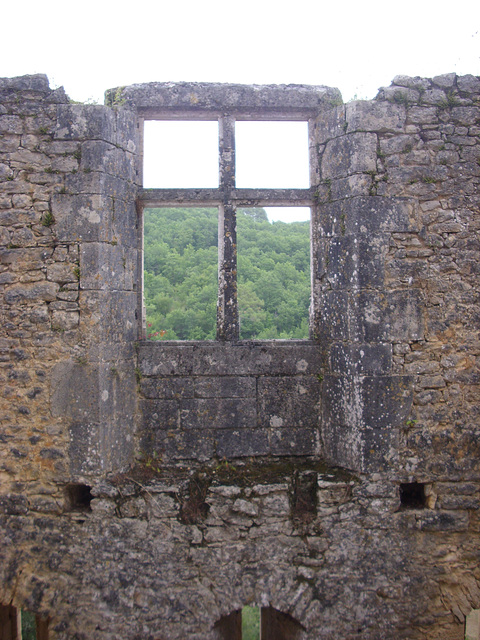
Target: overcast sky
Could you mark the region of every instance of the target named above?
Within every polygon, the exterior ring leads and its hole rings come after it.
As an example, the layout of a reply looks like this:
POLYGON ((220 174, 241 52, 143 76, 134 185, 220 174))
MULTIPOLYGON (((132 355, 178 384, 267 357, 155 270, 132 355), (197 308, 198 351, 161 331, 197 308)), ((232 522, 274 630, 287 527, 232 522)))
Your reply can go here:
POLYGON ((386 0, 344 0, 340 2, 317 0, 298 0, 286 3, 281 0, 201 0, 141 0, 125 3, 109 0, 83 0, 77 3, 60 0, 24 0, 20 3, 8 2, 2 8, 2 54, 0 77, 45 72, 56 85, 63 85, 72 99, 84 101, 90 98, 103 102, 103 90, 116 86, 152 81, 191 81, 257 83, 297 83, 322 84, 340 88, 345 101, 356 96, 372 98, 379 86, 388 85, 395 74, 430 76, 450 72, 480 74, 480 3, 476 0, 403 0, 397 3, 386 0))
POLYGON ((48 74, 52 86, 63 86, 73 100, 103 102, 103 91, 113 87, 153 81, 195 81, 269 84, 274 83, 304 83, 339 87, 345 101, 355 98, 374 98, 379 87, 388 85, 396 74, 431 76, 451 72, 480 75, 480 2, 476 0, 403 0, 396 3, 386 0, 327 2, 323 0, 298 0, 286 3, 281 0, 244 0, 234 3, 229 0, 141 0, 125 3, 109 0, 83 0, 79 3, 56 0, 24 0, 20 3, 9 2, 2 8, 2 44, 1 77, 40 73, 48 74))

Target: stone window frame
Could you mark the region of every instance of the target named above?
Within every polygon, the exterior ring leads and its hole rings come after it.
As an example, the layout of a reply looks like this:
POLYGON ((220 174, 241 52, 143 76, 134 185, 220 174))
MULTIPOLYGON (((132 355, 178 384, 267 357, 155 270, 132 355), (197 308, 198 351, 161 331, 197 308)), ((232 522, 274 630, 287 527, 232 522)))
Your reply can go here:
MULTIPOLYGON (((195 106, 189 106, 176 96, 164 106, 143 106, 137 103, 140 152, 139 181, 143 185, 143 141, 145 121, 218 121, 219 138, 218 147, 219 169, 219 186, 215 188, 140 188, 137 203, 140 220, 141 256, 139 266, 140 283, 139 292, 141 298, 139 306, 142 310, 141 339, 146 340, 146 324, 143 294, 143 212, 145 208, 186 206, 219 208, 218 260, 218 287, 216 341, 240 342, 236 276, 237 268, 236 237, 236 209, 248 207, 309 207, 311 211, 310 224, 311 299, 309 324, 310 338, 313 334, 314 264, 313 227, 319 171, 315 140, 317 120, 330 97, 323 87, 306 87, 302 85, 274 86, 248 87, 249 92, 254 91, 251 105, 246 104, 249 98, 237 100, 238 104, 219 105, 217 99, 212 106, 205 107, 211 92, 220 87, 228 98, 227 88, 234 88, 240 93, 243 85, 202 85, 200 99, 191 100, 195 106), (235 121, 299 121, 308 123, 308 147, 310 182, 310 188, 237 188, 235 182, 235 121)), ((173 93, 171 85, 160 85, 160 93, 163 87, 173 93)), ((199 86, 192 85, 197 91, 199 86)))

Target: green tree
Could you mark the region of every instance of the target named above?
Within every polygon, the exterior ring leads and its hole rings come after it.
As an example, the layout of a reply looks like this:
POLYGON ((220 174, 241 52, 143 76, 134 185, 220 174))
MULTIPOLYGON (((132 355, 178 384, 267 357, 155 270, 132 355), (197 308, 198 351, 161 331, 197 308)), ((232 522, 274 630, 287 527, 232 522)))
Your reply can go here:
MULTIPOLYGON (((144 283, 148 333, 152 339, 214 339, 218 290, 218 249, 217 245, 218 214, 216 209, 186 208, 146 209, 144 218, 145 272, 144 283)), ((238 284, 238 296, 240 323, 240 335, 242 339, 304 338, 308 337, 308 311, 310 296, 310 277, 309 222, 286 223, 280 222, 269 223, 265 210, 261 208, 237 210, 238 284)))

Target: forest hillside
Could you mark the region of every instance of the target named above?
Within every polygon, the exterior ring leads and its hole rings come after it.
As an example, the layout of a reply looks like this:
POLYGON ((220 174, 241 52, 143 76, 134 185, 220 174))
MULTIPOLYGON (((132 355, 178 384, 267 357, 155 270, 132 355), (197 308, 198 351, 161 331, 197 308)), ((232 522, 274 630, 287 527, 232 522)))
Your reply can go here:
MULTIPOLYGON (((144 210, 145 278, 144 288, 147 317, 147 334, 150 339, 175 340, 215 340, 216 306, 218 290, 218 209, 196 208, 160 208, 144 210)), ((238 294, 241 339, 271 339, 308 338, 308 312, 310 297, 310 259, 309 222, 270 222, 263 208, 237 210, 238 294)))

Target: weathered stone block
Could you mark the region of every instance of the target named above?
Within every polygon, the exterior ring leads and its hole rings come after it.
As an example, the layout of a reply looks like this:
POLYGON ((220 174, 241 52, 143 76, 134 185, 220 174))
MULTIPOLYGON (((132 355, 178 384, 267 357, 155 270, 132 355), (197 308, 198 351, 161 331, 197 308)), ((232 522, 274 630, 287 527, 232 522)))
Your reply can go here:
POLYGON ((332 238, 328 245, 326 264, 326 278, 332 288, 380 288, 384 283, 384 263, 389 244, 389 238, 385 235, 369 236, 368 240, 362 237, 349 235, 332 238))
POLYGON ((134 105, 138 108, 173 108, 182 110, 199 109, 218 109, 218 107, 240 109, 244 108, 262 111, 266 109, 302 110, 327 109, 341 102, 341 95, 338 89, 317 85, 247 85, 188 82, 168 83, 153 83, 148 83, 110 89, 105 92, 106 105, 134 105))
POLYGON ((216 399, 185 399, 181 400, 180 411, 180 419, 182 428, 192 428, 196 429, 209 428, 213 428, 220 429, 224 428, 235 429, 252 428, 256 426, 257 418, 256 408, 251 400, 242 398, 235 399, 220 398, 216 399))
POLYGON ((387 295, 381 293, 365 291, 351 295, 349 303, 350 316, 355 322, 355 332, 359 340, 367 342, 384 341, 398 342, 423 339, 424 331, 422 296, 420 291, 413 289, 409 291, 401 291, 393 292, 387 295))
POLYGON ((272 428, 270 438, 270 451, 271 455, 306 456, 318 455, 319 451, 319 445, 318 441, 319 437, 318 429, 314 428, 301 428, 294 427, 292 428, 272 428))
POLYGON ((332 373, 350 375, 355 373, 362 374, 385 374, 390 372, 392 365, 392 345, 387 343, 383 344, 356 344, 350 345, 342 343, 337 343, 332 345, 330 352, 330 369, 332 373))
POLYGON ((393 461, 398 452, 398 428, 405 425, 411 410, 412 398, 412 379, 406 376, 375 376, 371 377, 355 376, 332 377, 328 376, 324 379, 322 402, 324 421, 322 436, 327 456, 339 464, 354 469, 379 470, 384 468, 393 461))
POLYGON ((63 417, 79 423, 98 423, 104 418, 106 421, 120 419, 120 424, 124 420, 129 423, 131 429, 136 400, 132 392, 135 382, 134 372, 126 365, 118 365, 114 368, 111 364, 104 363, 82 364, 70 360, 59 362, 53 369, 51 379, 51 409, 53 417, 63 417))
POLYGON ((327 143, 325 151, 322 157, 321 166, 321 174, 323 180, 344 177, 352 173, 376 171, 376 163, 377 135, 370 133, 354 133, 342 137, 331 140, 327 143))
POLYGON ((315 318, 315 335, 323 341, 332 340, 345 340, 349 338, 350 332, 349 328, 348 305, 348 294, 342 291, 324 291, 318 296, 317 307, 317 312, 315 318))
POLYGON ((372 175, 368 174, 355 174, 346 177, 332 180, 329 189, 329 196, 326 201, 343 200, 349 198, 369 195, 372 187, 372 175))
POLYGON ((60 263, 55 263, 47 266, 47 280, 55 282, 62 284, 74 282, 78 282, 78 278, 75 271, 75 264, 70 263, 66 262, 60 263))
POLYGON ((259 424, 264 427, 317 427, 319 423, 320 399, 320 380, 315 376, 298 376, 296 377, 263 377, 258 379, 258 414, 259 424))
POLYGON ((14 134, 21 135, 24 131, 24 123, 22 119, 18 116, 12 115, 0 115, 0 134, 14 134))
POLYGON ((253 377, 235 377, 200 377, 195 379, 195 396, 205 398, 213 398, 220 397, 224 398, 245 397, 256 397, 256 379, 253 377))
POLYGON ((140 406, 142 414, 142 422, 144 431, 151 432, 161 432, 165 433, 168 430, 173 429, 177 430, 180 423, 179 416, 179 401, 172 399, 161 399, 159 400, 145 400, 141 402, 140 406))
POLYGON ((374 429, 398 427, 406 427, 406 423, 411 411, 413 396, 413 378, 409 376, 369 376, 361 379, 362 414, 361 419, 364 424, 374 429))
POLYGON ((131 154, 119 148, 115 145, 101 140, 88 140, 82 144, 81 151, 81 169, 92 171, 99 171, 127 181, 134 181, 136 177, 135 157, 131 154))
POLYGON ((404 153, 411 151, 418 142, 417 136, 407 135, 401 135, 388 138, 382 138, 380 141, 380 148, 382 153, 386 155, 404 153))
POLYGON ((53 330, 64 331, 69 331, 78 327, 79 323, 79 315, 78 311, 64 311, 58 310, 52 312, 51 326, 53 330))
POLYGON ((143 375, 166 375, 229 376, 233 373, 237 376, 247 376, 267 374, 274 375, 293 375, 318 371, 320 354, 319 345, 293 341, 283 342, 279 341, 274 343, 242 344, 206 343, 163 343, 143 342, 138 346, 139 366, 143 375))
MULTIPOLYGON (((409 122, 413 124, 425 125, 433 123, 437 121, 437 107, 418 106, 420 107, 413 107, 409 109, 409 122)), ((443 92, 440 92, 435 95, 430 95, 431 101, 435 104, 445 98, 443 92)))
POLYGON ((325 111, 321 113, 317 119, 316 138, 316 142, 320 144, 324 143, 332 139, 344 134, 345 116, 345 106, 341 105, 325 111))
POLYGON ((194 429, 171 431, 168 432, 162 442, 159 453, 164 455, 166 460, 180 459, 206 461, 213 458, 215 451, 215 432, 211 430, 210 429, 194 429))
POLYGON ((480 79, 477 77, 469 74, 462 76, 457 76, 457 85, 459 90, 468 93, 480 93, 480 79))
POLYGON ((239 457, 245 457, 259 455, 265 455, 269 453, 268 432, 264 429, 241 429, 237 430, 228 428, 217 431, 217 443, 216 452, 220 459, 224 457, 228 459, 239 457))
POLYGON ((92 361, 101 360, 124 360, 133 356, 134 350, 134 342, 137 336, 137 322, 136 315, 137 293, 127 291, 80 291, 79 297, 80 313, 80 329, 86 337, 88 359, 92 361))
POLYGON ((172 399, 185 398, 194 398, 194 379, 185 377, 175 378, 167 378, 142 378, 140 384, 140 389, 143 395, 147 398, 153 399, 158 398, 172 399))
POLYGON ((116 142, 116 120, 114 110, 102 106, 90 105, 59 105, 57 112, 57 122, 54 137, 57 140, 102 140, 113 143, 116 142))
POLYGON ((328 427, 322 431, 321 437, 325 458, 332 464, 351 470, 360 470, 362 467, 362 443, 361 436, 357 429, 343 425, 338 421, 334 419, 328 423, 328 427))
POLYGON ((393 104, 388 102, 360 101, 354 101, 346 104, 346 121, 348 125, 347 133, 358 130, 383 133, 389 132, 397 134, 403 132, 406 119, 406 110, 404 105, 393 104))
POLYGON ((52 282, 39 282, 31 284, 15 285, 7 288, 4 294, 4 300, 6 304, 11 305, 21 304, 27 302, 40 302, 44 301, 48 302, 56 299, 56 295, 59 288, 59 284, 52 282))
POLYGON ((136 185, 118 176, 115 176, 97 171, 84 170, 76 173, 70 173, 65 176, 65 188, 67 192, 77 195, 101 195, 125 202, 132 201, 136 196, 138 190, 136 185))
POLYGON ((397 462, 399 450, 399 430, 395 428, 383 429, 366 427, 361 433, 361 453, 360 470, 371 473, 374 472, 386 471, 391 468, 397 462))
MULTIPOLYGON (((480 120, 480 109, 477 107, 452 107, 451 112, 452 120, 456 122, 464 125, 469 126, 477 124, 480 120)), ((479 84, 480 87, 480 81, 479 84)))
POLYGON ((388 232, 403 232, 416 230, 416 225, 414 221, 414 208, 415 204, 413 200, 372 196, 353 198, 338 202, 328 203, 321 208, 321 225, 325 235, 337 235, 380 234, 388 232))
POLYGON ((114 238, 125 248, 136 250, 138 249, 138 230, 140 226, 138 214, 135 203, 135 198, 130 191, 131 187, 122 183, 122 190, 118 189, 112 196, 112 230, 114 238))
POLYGON ((329 430, 332 423, 340 425, 344 425, 348 424, 349 420, 353 423, 361 417, 361 412, 360 395, 355 385, 358 387, 358 379, 356 378, 356 384, 351 377, 326 375, 323 381, 322 388, 322 414, 329 430))
POLYGON ((138 135, 137 118, 137 113, 136 109, 132 109, 125 107, 119 107, 117 106, 115 110, 116 114, 116 145, 132 154, 138 151, 137 147, 138 143, 137 139, 138 135))
POLYGON ((450 531, 462 532, 468 530, 469 520, 468 512, 454 511, 438 511, 424 510, 416 515, 416 528, 425 531, 441 531, 445 532, 450 531))
POLYGON ((454 84, 456 77, 456 73, 448 73, 450 74, 445 74, 433 77, 432 82, 437 85, 443 88, 451 88, 454 84))
POLYGON ((140 373, 145 376, 188 376, 192 374, 192 362, 194 346, 181 344, 175 345, 166 345, 159 342, 155 343, 144 342, 139 345, 138 352, 138 360, 140 373))
POLYGON ((399 434, 397 429, 373 429, 363 426, 342 425, 334 422, 329 424, 328 431, 323 433, 322 437, 327 458, 334 464, 352 470, 373 473, 387 470, 393 465, 398 455, 399 434))
POLYGON ((282 374, 291 375, 310 372, 317 367, 318 351, 317 345, 300 344, 293 342, 279 343, 269 343, 229 345, 216 344, 198 348, 194 353, 194 372, 198 375, 227 375, 232 373, 232 364, 235 363, 234 374, 241 375, 282 374))
POLYGON ((443 496, 438 500, 438 505, 441 509, 450 510, 478 510, 480 507, 480 498, 476 496, 464 496, 452 495, 450 496, 443 496))
POLYGON ((126 248, 118 244, 90 242, 81 244, 80 253, 80 285, 82 289, 105 290, 123 290, 132 291, 136 283, 137 263, 137 255, 135 250, 126 248))
POLYGON ((28 513, 28 502, 26 497, 22 494, 9 494, 5 495, 0 495, 0 512, 7 515, 22 515, 28 513))
POLYGON ((105 430, 102 424, 91 422, 86 417, 85 421, 72 420, 69 427, 70 441, 69 454, 71 465, 71 472, 74 474, 94 474, 108 469, 108 465, 106 460, 103 456, 103 452, 102 441, 105 436, 105 430))
POLYGON ((56 221, 56 227, 59 240, 64 241, 113 242, 114 238, 112 227, 113 216, 112 211, 113 202, 110 198, 99 195, 84 195, 54 194, 52 198, 52 213, 56 221))

